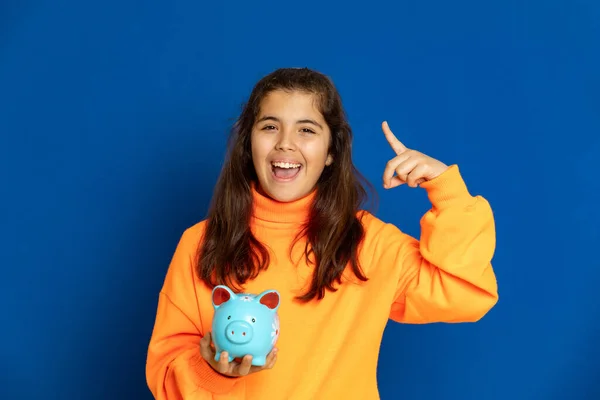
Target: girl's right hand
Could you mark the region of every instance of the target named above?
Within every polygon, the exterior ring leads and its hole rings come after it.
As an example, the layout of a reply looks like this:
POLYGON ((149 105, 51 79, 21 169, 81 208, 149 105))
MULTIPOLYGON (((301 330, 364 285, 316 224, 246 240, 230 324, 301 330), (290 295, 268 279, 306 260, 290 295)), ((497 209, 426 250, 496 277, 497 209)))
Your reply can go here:
POLYGON ((261 370, 273 368, 277 358, 277 348, 275 348, 267 355, 265 366, 255 366, 251 365, 252 360, 252 356, 248 355, 244 356, 240 363, 235 359, 228 363, 228 356, 227 352, 222 352, 218 363, 214 358, 216 353, 212 345, 211 335, 209 331, 200 341, 200 348, 202 357, 206 360, 213 369, 223 375, 231 377, 238 377, 261 371, 261 370))

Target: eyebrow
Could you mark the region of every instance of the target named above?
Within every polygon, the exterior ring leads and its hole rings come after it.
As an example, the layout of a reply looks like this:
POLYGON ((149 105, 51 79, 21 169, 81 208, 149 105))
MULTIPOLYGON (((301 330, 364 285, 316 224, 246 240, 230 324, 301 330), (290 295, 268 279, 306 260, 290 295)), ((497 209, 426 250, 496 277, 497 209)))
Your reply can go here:
MULTIPOLYGON (((303 119, 296 121, 296 123, 305 123, 312 124, 319 127, 319 128, 323 129, 322 125, 320 124, 314 120, 310 119, 303 119)), ((257 123, 265 121, 270 120, 277 122, 282 122, 276 117, 268 115, 262 117, 256 121, 257 123)))

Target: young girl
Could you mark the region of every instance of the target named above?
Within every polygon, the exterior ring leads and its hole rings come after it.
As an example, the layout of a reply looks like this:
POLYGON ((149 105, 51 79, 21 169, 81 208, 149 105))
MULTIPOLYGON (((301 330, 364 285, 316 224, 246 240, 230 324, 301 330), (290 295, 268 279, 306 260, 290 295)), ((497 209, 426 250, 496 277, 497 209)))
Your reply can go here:
POLYGON ((159 296, 156 319, 148 351, 146 373, 148 386, 156 399, 268 399, 272 400, 355 399, 378 399, 376 370, 381 340, 388 319, 407 324, 474 322, 483 317, 498 301, 497 285, 491 262, 495 247, 495 229, 492 211, 485 198, 470 195, 456 165, 448 165, 401 144, 384 121, 383 132, 396 155, 383 170, 383 186, 389 189, 404 184, 425 189, 433 207, 422 217, 420 242, 360 208, 367 193, 351 158, 352 131, 345 117, 341 100, 332 82, 322 74, 306 69, 279 69, 258 82, 233 129, 228 156, 219 179, 207 219, 185 230, 177 247, 159 296), (213 313, 211 290, 217 284, 227 284, 232 290, 256 293, 275 288, 280 294, 280 336, 264 367, 251 366, 251 356, 229 363, 226 353, 216 362, 210 333, 213 313))

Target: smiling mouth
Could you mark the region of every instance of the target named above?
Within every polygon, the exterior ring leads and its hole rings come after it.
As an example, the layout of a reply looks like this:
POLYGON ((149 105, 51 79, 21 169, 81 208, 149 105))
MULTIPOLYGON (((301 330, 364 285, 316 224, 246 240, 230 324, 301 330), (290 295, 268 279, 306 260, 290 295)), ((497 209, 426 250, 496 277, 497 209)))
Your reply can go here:
POLYGON ((302 167, 302 165, 298 163, 280 162, 275 162, 271 164, 273 176, 277 181, 288 181, 293 180, 297 176, 302 167))

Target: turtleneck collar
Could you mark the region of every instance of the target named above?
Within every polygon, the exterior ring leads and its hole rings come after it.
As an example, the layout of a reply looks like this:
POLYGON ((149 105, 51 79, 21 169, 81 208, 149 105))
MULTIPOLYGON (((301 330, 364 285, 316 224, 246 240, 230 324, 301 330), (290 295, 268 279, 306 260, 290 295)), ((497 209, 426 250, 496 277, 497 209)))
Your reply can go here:
POLYGON ((289 223, 304 223, 307 219, 309 215, 311 205, 316 195, 316 190, 314 190, 307 195, 299 199, 289 202, 281 202, 266 196, 258 191, 256 185, 253 181, 251 187, 253 198, 253 216, 260 220, 272 222, 289 223))

